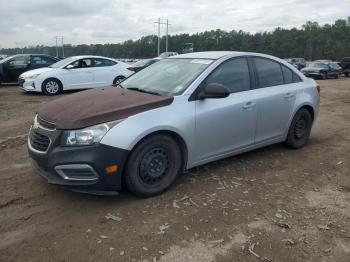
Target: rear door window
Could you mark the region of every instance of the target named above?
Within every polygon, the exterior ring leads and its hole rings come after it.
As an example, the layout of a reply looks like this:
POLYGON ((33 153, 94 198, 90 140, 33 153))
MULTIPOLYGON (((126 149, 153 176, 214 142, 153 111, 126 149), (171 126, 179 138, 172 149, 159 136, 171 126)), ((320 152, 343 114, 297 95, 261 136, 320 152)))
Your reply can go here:
POLYGON ((212 83, 216 83, 220 84, 224 86, 232 93, 238 92, 245 91, 250 89, 250 75, 249 70, 248 63, 246 58, 237 58, 224 62, 216 68, 213 72, 206 80, 206 84, 212 83))
POLYGON ((94 67, 105 67, 112 66, 117 64, 118 63, 111 60, 99 58, 95 58, 94 61, 94 67))
POLYGON ((257 73, 258 81, 260 88, 268 87, 273 86, 280 85, 284 84, 284 80, 282 71, 281 66, 278 62, 273 61, 269 59, 263 58, 254 57, 253 60, 254 61, 257 73))

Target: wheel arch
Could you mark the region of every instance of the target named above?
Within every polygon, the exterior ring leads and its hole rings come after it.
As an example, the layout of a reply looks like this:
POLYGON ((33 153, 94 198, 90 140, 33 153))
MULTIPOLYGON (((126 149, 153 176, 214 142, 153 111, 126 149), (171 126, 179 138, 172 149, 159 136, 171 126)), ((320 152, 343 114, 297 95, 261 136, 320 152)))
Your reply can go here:
POLYGON ((41 87, 42 91, 44 87, 43 86, 44 83, 49 80, 55 80, 59 82, 61 86, 62 90, 64 90, 64 88, 63 81, 59 78, 55 76, 49 76, 42 80, 41 85, 41 87))
POLYGON ((116 79, 121 78, 121 79, 125 79, 127 77, 123 74, 120 74, 120 73, 112 79, 112 84, 114 84, 116 79))
POLYGON ((316 120, 315 119, 315 112, 314 108, 310 105, 308 104, 306 104, 297 109, 295 113, 294 116, 296 113, 297 112, 302 109, 304 109, 308 110, 312 118, 312 121, 316 120))
POLYGON ((179 145, 182 155, 182 161, 183 159, 182 168, 183 172, 186 168, 188 160, 188 147, 184 138, 177 132, 173 130, 167 129, 159 129, 161 130, 156 130, 148 133, 139 138, 137 141, 134 141, 133 145, 130 151, 128 158, 129 158, 131 152, 143 141, 148 138, 152 136, 159 135, 165 135, 170 137, 179 145))

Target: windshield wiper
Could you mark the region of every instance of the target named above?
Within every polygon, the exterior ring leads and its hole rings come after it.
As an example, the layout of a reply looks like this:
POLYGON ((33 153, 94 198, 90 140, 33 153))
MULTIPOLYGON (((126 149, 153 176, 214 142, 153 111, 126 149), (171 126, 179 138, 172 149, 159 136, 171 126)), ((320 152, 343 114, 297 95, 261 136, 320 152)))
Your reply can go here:
POLYGON ((134 87, 131 87, 126 89, 131 90, 139 92, 151 94, 161 96, 161 94, 157 92, 143 89, 138 88, 134 87))

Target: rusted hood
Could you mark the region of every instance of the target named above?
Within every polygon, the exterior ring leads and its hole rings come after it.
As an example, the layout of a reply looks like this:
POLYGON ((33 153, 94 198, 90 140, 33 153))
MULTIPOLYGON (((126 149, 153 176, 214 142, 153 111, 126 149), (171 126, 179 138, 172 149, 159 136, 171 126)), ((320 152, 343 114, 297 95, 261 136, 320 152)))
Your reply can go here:
POLYGON ((81 92, 59 98, 44 105, 39 109, 38 114, 40 118, 55 123, 57 129, 78 129, 98 124, 126 118, 141 112, 168 105, 172 103, 173 99, 172 97, 160 96, 113 87, 106 87, 81 92))

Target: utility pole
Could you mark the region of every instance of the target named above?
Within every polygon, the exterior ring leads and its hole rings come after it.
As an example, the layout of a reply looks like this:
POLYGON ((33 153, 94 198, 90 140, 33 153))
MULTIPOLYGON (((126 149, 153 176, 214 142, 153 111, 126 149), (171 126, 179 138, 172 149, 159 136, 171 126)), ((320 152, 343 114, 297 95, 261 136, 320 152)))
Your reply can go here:
POLYGON ((161 21, 161 18, 158 18, 157 22, 153 22, 158 25, 158 57, 160 54, 160 42, 161 34, 160 30, 161 25, 166 25, 166 53, 168 50, 168 29, 170 24, 169 23, 168 19, 166 19, 166 22, 161 21))
POLYGON ((158 18, 158 23, 157 21, 158 25, 158 50, 157 48, 158 52, 158 57, 160 54, 160 27, 161 21, 160 23, 160 18, 158 18))
POLYGON ((56 56, 57 58, 59 54, 58 53, 58 36, 55 37, 56 43, 56 56))
POLYGON ((169 23, 167 18, 166 23, 166 52, 168 52, 168 31, 169 23))
POLYGON ((64 53, 64 38, 62 35, 61 39, 62 49, 62 56, 64 57, 65 56, 64 53))

